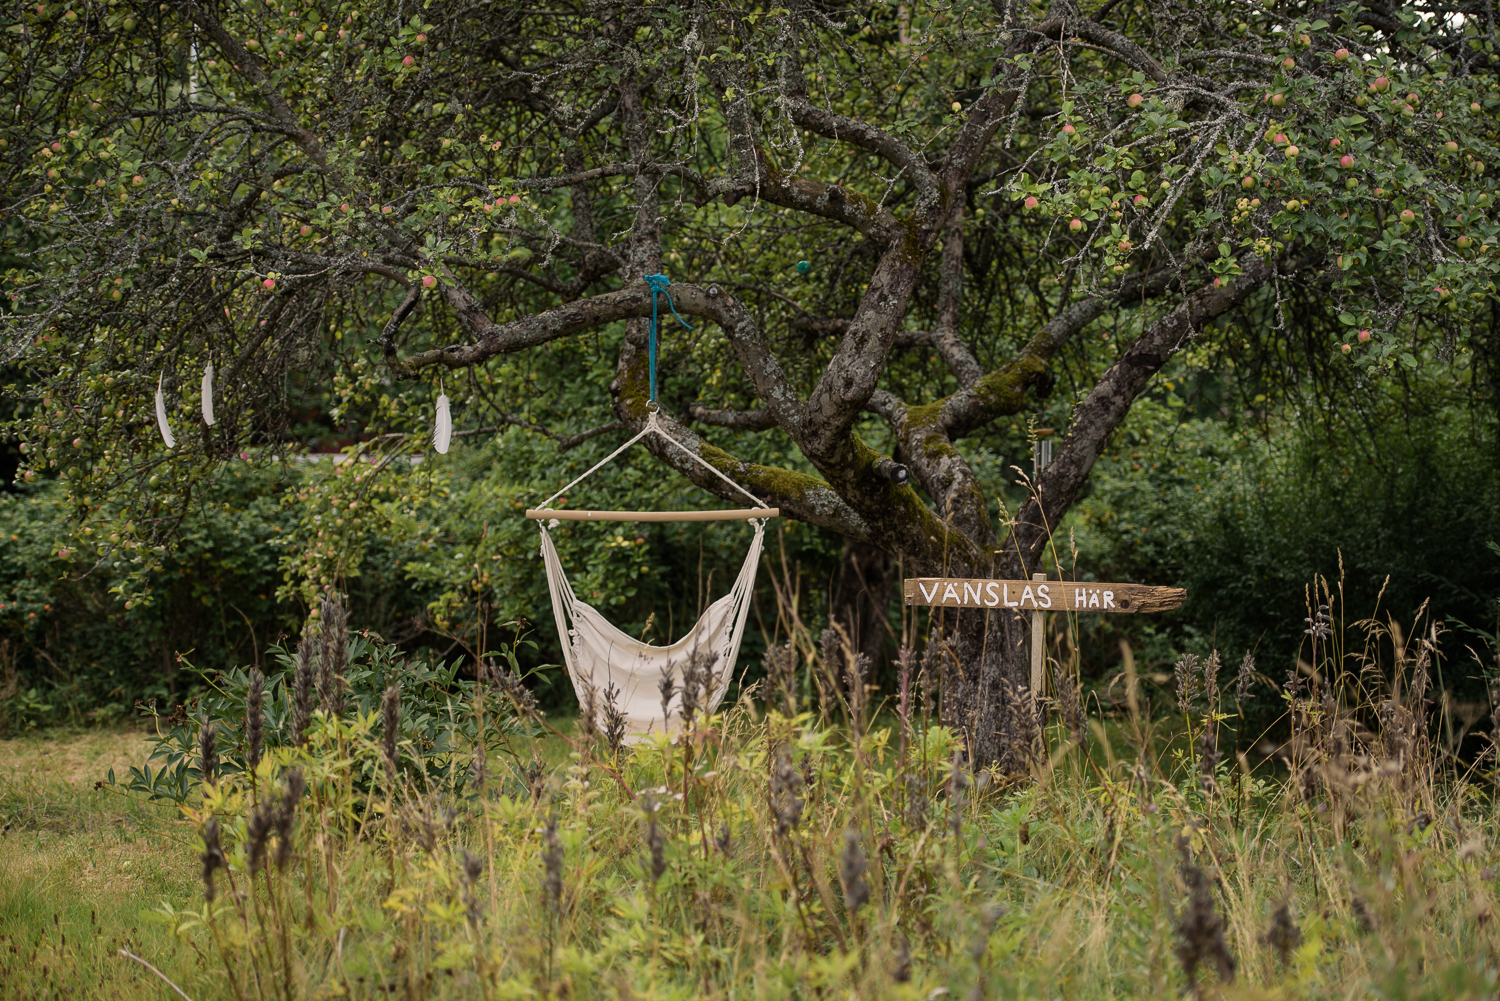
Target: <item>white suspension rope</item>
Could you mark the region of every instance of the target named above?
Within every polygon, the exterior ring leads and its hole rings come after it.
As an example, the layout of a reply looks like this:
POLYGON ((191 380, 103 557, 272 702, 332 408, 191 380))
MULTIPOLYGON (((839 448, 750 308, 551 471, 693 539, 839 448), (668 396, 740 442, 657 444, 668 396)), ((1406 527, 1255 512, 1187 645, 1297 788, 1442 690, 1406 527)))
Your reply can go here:
POLYGON ((542 502, 539 507, 545 510, 556 499, 612 461, 636 443, 648 435, 654 433, 684 453, 692 460, 711 472, 729 486, 749 499, 756 507, 769 509, 769 505, 755 496, 731 478, 673 438, 661 425, 656 410, 650 410, 645 427, 602 460, 542 502))

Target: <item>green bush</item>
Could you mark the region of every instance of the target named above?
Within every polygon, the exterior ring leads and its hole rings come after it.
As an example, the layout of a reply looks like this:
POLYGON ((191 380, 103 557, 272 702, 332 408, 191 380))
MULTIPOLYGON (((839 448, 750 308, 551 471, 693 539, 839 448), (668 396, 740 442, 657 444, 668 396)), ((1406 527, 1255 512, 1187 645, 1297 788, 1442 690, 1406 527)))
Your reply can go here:
MULTIPOLYGON (((147 711, 158 720, 149 761, 118 783, 133 792, 183 803, 203 784, 203 728, 213 726, 216 776, 245 774, 251 763, 278 750, 295 748, 313 727, 337 734, 341 728, 367 727, 376 716, 386 718, 382 698, 392 685, 399 688, 398 770, 417 789, 438 782, 451 791, 466 787, 472 750, 479 742, 494 750, 512 736, 535 737, 535 726, 498 706, 492 706, 481 734, 479 716, 472 705, 476 682, 459 678, 460 659, 445 662, 403 658, 397 647, 367 633, 352 633, 331 652, 322 642, 315 619, 308 624, 307 664, 303 664, 310 700, 319 698, 313 677, 327 660, 337 692, 337 705, 311 700, 307 707, 315 706, 299 733, 296 697, 299 651, 277 646, 270 653, 281 669, 260 679, 259 727, 252 724, 252 672, 241 667, 213 673, 186 667, 203 678, 203 694, 162 719, 152 704, 147 711)), ((378 778, 372 762, 362 760, 350 774, 351 789, 367 794, 378 778)), ((503 652, 507 670, 516 677, 516 653, 527 641, 518 639, 503 652)), ((107 784, 115 786, 118 779, 111 768, 107 784)))
POLYGON ((1500 443, 1495 417, 1452 406, 1402 420, 1373 419, 1357 428, 1312 412, 1261 435, 1217 420, 1191 419, 1179 423, 1168 409, 1146 407, 1096 469, 1090 494, 1066 525, 1076 533, 1079 565, 1100 579, 1135 580, 1188 588, 1184 610, 1152 620, 1094 624, 1097 657, 1106 659, 1123 629, 1159 668, 1180 649, 1253 651, 1262 672, 1278 679, 1295 663, 1309 613, 1309 589, 1317 576, 1343 591, 1344 613, 1352 618, 1377 614, 1409 626, 1424 600, 1447 615, 1451 632, 1443 652, 1470 666, 1450 673, 1445 682, 1467 697, 1481 697, 1485 687, 1465 646, 1478 644, 1472 629, 1493 632, 1500 604, 1500 561, 1488 546, 1500 539, 1500 443))

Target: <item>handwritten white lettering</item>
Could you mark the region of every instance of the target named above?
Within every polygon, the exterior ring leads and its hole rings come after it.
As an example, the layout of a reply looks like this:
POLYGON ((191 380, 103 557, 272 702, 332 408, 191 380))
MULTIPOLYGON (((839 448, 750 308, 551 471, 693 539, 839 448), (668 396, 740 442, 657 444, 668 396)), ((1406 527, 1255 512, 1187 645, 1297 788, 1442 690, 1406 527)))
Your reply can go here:
POLYGON ((1028 599, 1035 608, 1037 603, 1031 587, 1026 585, 1020 600, 1020 604, 1023 608, 1028 599))
POLYGON ((967 580, 963 585, 963 604, 969 604, 971 592, 973 597, 973 603, 977 605, 982 604, 982 594, 980 586, 976 583, 971 585, 967 580))
POLYGON ((998 590, 998 585, 992 581, 985 586, 988 593, 988 600, 984 603, 989 607, 997 607, 1000 601, 998 590))
POLYGON ((962 604, 962 600, 960 599, 957 591, 952 583, 948 583, 945 588, 944 594, 942 600, 945 604, 951 597, 955 603, 962 604))
POLYGON ((1086 589, 1078 588, 1075 591, 1074 608, 1087 608, 1087 593, 1086 589))
POLYGON ((1011 602, 1008 598, 1008 584, 1002 584, 1003 602, 1006 607, 1018 607, 1020 602, 1011 602))
POLYGON ((1114 592, 1106 589, 1103 593, 1103 608, 1111 608, 1115 607, 1114 598, 1114 592))
POLYGON ((1050 609, 1052 606, 1052 600, 1049 593, 1049 586, 1044 584, 1038 586, 1037 590, 1039 599, 1041 602, 1041 607, 1050 609))
POLYGON ((931 593, 925 588, 919 580, 918 587, 922 593, 924 600, 930 603, 933 599, 941 585, 940 581, 933 584, 931 593))

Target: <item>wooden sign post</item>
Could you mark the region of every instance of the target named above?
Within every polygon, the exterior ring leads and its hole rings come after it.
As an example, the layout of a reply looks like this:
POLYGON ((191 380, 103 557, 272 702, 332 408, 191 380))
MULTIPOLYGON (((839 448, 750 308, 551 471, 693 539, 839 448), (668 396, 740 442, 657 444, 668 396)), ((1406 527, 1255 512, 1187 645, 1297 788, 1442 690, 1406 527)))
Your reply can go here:
POLYGON ((904 603, 909 606, 925 606, 960 609, 984 609, 1007 608, 1032 610, 1031 689, 1034 698, 1039 696, 1043 681, 1043 613, 1049 611, 1072 612, 1147 613, 1174 609, 1182 606, 1186 589, 1122 583, 1050 581, 1040 572, 1027 581, 950 578, 912 578, 904 580, 904 603))

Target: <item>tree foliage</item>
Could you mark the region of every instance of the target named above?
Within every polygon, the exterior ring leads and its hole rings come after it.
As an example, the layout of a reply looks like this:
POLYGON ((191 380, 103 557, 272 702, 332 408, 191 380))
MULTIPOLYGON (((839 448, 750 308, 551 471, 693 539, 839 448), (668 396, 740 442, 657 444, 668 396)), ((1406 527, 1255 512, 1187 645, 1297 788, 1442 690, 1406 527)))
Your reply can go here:
MULTIPOLYGON (((793 3, 785 8, 655 2, 539 5, 247 2, 26 8, 3 35, 5 84, 18 100, 5 132, 8 351, 34 378, 17 422, 28 470, 69 478, 81 526, 97 525, 96 559, 159 555, 208 468, 251 443, 274 452, 319 394, 329 394, 321 421, 381 462, 421 445, 439 388, 456 400, 459 436, 520 424, 570 445, 644 423, 648 408, 647 316, 659 307, 642 276, 667 271, 674 311, 662 328, 662 422, 682 448, 652 445, 657 458, 721 497, 735 493, 683 456, 690 450, 790 515, 900 556, 909 571, 1019 575, 1033 568, 1135 399, 1185 343, 1232 363, 1244 398, 1308 379, 1331 399, 1356 399, 1373 383, 1438 368, 1477 388, 1494 384, 1494 114, 1500 107, 1492 8, 1481 4, 1112 3, 1088 12, 1072 4, 793 3), (1040 414, 1067 427, 1056 458, 1015 507, 1001 502, 972 459, 1026 439, 1020 420, 1040 414), (215 365, 214 426, 197 419, 201 375, 215 365), (178 446, 165 448, 152 413, 162 385, 178 446)), ((1004 721, 971 716, 1017 674, 1011 618, 949 623, 962 674, 944 681, 954 720, 992 734, 1004 721)), ((340 570, 309 560, 311 585, 340 570)))

